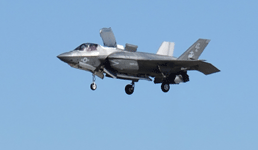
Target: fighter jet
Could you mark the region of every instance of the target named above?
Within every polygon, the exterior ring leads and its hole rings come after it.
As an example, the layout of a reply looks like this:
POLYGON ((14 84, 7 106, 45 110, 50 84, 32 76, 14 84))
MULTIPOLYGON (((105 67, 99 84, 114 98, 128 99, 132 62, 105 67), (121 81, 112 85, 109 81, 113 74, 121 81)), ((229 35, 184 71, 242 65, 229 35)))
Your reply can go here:
POLYGON ((174 46, 174 42, 163 42, 158 50, 156 54, 137 52, 136 53, 138 46, 130 44, 126 44, 125 47, 117 44, 115 37, 111 28, 102 28, 99 32, 105 46, 93 43, 83 43, 73 50, 69 52, 63 53, 57 56, 61 60, 70 65, 71 67, 91 72, 93 77, 90 87, 92 90, 96 90, 97 86, 95 82, 97 76, 103 80, 104 76, 116 79, 122 79, 131 81, 131 84, 125 85, 125 91, 129 96, 134 92, 135 82, 142 80, 152 81, 154 77, 154 84, 161 83, 161 88, 163 92, 168 92, 170 88, 170 84, 175 84, 184 83, 189 81, 189 76, 187 72, 192 70, 196 70, 206 75, 207 75, 221 71, 211 64, 198 59, 201 54, 210 41, 207 39, 199 39, 191 46, 178 58, 173 57, 174 46))

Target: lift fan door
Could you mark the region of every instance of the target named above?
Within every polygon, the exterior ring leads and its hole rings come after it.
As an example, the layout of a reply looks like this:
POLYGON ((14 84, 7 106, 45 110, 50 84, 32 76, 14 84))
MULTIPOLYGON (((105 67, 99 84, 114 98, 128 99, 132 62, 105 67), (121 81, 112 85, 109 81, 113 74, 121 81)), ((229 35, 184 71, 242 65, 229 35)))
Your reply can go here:
POLYGON ((100 35, 103 41, 104 45, 104 46, 111 47, 117 47, 117 45, 115 37, 111 28, 102 28, 100 31, 100 35))

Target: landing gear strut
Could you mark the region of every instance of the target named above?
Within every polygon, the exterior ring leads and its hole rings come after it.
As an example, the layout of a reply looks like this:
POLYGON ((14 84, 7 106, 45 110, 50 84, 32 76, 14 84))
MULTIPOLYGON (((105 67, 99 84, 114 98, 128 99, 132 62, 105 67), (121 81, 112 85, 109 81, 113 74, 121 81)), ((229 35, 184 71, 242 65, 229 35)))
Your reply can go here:
POLYGON ((95 74, 92 74, 93 78, 93 82, 90 86, 91 90, 94 90, 92 91, 96 90, 97 86, 95 82, 96 79, 95 74))
POLYGON ((169 83, 163 82, 161 86, 162 91, 164 92, 168 92, 170 88, 170 87, 169 83))
POLYGON ((125 90, 125 92, 129 95, 131 95, 134 91, 134 81, 132 81, 132 84, 130 84, 126 85, 125 90))

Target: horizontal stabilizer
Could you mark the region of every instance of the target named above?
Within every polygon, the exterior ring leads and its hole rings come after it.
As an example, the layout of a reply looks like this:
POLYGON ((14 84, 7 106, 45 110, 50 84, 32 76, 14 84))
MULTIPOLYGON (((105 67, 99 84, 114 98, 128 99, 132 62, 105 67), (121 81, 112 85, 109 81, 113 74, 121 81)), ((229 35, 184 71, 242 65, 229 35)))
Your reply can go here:
POLYGON ((157 52, 158 55, 160 55, 173 56, 174 48, 175 43, 173 42, 168 42, 164 41, 161 45, 158 51, 157 52))
POLYGON ((197 68, 196 70, 197 70, 203 73, 203 74, 208 75, 214 73, 221 71, 220 70, 216 68, 216 67, 209 63, 204 62, 200 62, 200 63, 197 68))
POLYGON ((178 61, 174 61, 174 65, 178 66, 182 66, 181 67, 186 69, 187 70, 197 70, 201 72, 206 75, 208 75, 214 73, 221 71, 220 70, 216 68, 216 67, 209 63, 197 60, 198 61, 190 61, 184 60, 180 61, 182 60, 176 60, 178 61))

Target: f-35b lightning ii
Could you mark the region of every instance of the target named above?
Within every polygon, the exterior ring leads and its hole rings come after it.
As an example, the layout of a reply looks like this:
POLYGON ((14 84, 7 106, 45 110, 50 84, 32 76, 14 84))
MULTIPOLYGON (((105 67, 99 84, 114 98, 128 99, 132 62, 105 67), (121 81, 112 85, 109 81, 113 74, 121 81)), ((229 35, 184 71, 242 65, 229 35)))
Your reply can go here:
POLYGON ((150 77, 154 78, 154 84, 161 83, 161 88, 163 92, 168 92, 170 88, 170 84, 178 84, 182 82, 189 82, 189 77, 187 73, 188 70, 196 70, 201 72, 206 75, 207 75, 221 71, 211 64, 198 59, 201 54, 210 41, 207 39, 199 39, 178 58, 173 57, 174 43, 170 42, 163 42, 158 50, 156 54, 145 53, 141 52, 136 52, 138 47, 138 46, 130 44, 126 44, 125 47, 117 44, 111 28, 102 28, 99 32, 105 46, 93 43, 83 43, 72 51, 60 54, 57 57, 61 60, 67 63, 72 67, 88 71, 92 73, 93 77, 93 82, 90 86, 92 90, 96 90, 97 86, 95 82, 95 75, 102 79, 106 76, 111 78, 118 79, 131 80, 131 84, 126 85, 125 92, 129 95, 134 92, 135 82, 142 80, 153 81, 150 77))

